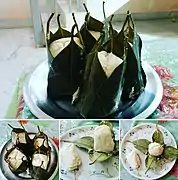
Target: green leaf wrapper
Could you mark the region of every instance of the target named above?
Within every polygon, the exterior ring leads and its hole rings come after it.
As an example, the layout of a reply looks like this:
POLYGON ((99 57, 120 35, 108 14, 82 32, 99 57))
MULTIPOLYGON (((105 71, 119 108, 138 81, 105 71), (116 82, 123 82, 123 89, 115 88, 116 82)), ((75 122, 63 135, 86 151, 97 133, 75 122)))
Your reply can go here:
POLYGON ((178 149, 175 148, 170 146, 166 146, 164 150, 163 155, 166 159, 172 161, 178 158, 178 149))
POLYGON ((131 142, 134 146, 134 147, 143 153, 143 154, 147 154, 148 152, 148 147, 151 142, 149 140, 145 139, 139 139, 131 142))
POLYGON ((47 153, 50 149, 49 142, 48 141, 48 137, 45 133, 40 130, 39 125, 38 127, 38 132, 33 139, 34 145, 33 143, 33 147, 34 151, 37 151, 39 149, 42 151, 47 153), (42 145, 41 146, 37 146, 39 138, 40 139, 44 140, 43 141, 42 145))
POLYGON ((73 143, 78 147, 81 148, 88 150, 88 151, 93 149, 94 147, 94 139, 93 138, 89 136, 84 136, 86 137, 83 137, 73 143))
POLYGON ((149 155, 149 157, 148 155, 146 159, 145 160, 145 164, 147 169, 145 173, 146 174, 148 170, 153 169, 154 170, 157 166, 157 157, 149 155))
POLYGON ((23 152, 27 157, 32 155, 33 151, 33 141, 34 140, 30 139, 29 135, 22 124, 21 123, 22 128, 16 128, 12 127, 9 123, 8 125, 12 128, 11 135, 12 137, 15 133, 17 135, 17 139, 14 145, 23 151, 23 152), (19 134, 24 132, 25 136, 26 143, 22 143, 19 138, 19 134))
POLYGON ((158 144, 164 145, 164 138, 163 133, 159 130, 157 126, 156 125, 156 129, 153 134, 152 138, 153 142, 160 143, 158 144))
POLYGON ((44 151, 40 149, 39 149, 36 151, 35 152, 32 157, 32 163, 33 161, 34 156, 33 158, 33 156, 36 154, 42 154, 48 157, 48 161, 47 164, 48 164, 46 169, 43 169, 42 166, 43 162, 42 161, 41 166, 32 166, 30 170, 31 175, 34 179, 39 180, 48 180, 49 178, 49 172, 47 170, 49 166, 50 159, 50 155, 49 152, 44 151))
MULTIPOLYGON (((143 89, 140 85, 140 81, 138 76, 142 76, 143 80, 144 88, 146 84, 146 77, 141 66, 140 57, 141 46, 138 45, 140 41, 137 44, 139 51, 138 52, 138 56, 136 56, 134 51, 129 44, 129 35, 130 31, 125 34, 125 30, 126 22, 121 31, 118 33, 113 29, 111 23, 109 23, 110 29, 108 32, 108 25, 105 21, 101 37, 95 45, 92 51, 86 58, 86 65, 84 73, 83 82, 80 88, 79 93, 76 100, 74 101, 74 105, 83 117, 88 118, 99 118, 108 116, 115 112, 121 112, 124 104, 126 104, 134 99, 136 99, 143 89), (102 67, 98 58, 98 52, 105 51, 108 53, 112 53, 124 61, 118 66, 114 70, 109 78, 106 75, 102 67), (142 70, 140 75, 139 67, 142 70), (137 64, 139 60, 140 64, 137 64)), ((128 21, 128 18, 125 20, 128 21)), ((134 43, 134 47, 136 46, 134 43)))
POLYGON ((112 153, 105 153, 93 151, 90 151, 89 154, 89 158, 91 162, 90 161, 90 165, 91 165, 97 162, 102 162, 107 160, 112 157, 112 153))
POLYGON ((84 5, 87 12, 86 16, 85 17, 85 21, 80 30, 80 32, 82 36, 85 46, 87 54, 90 53, 94 46, 97 41, 92 35, 90 32, 90 31, 101 32, 102 32, 103 26, 104 26, 103 23, 92 17, 88 11, 85 5, 84 5))
POLYGON ((11 159, 9 157, 11 153, 14 153, 12 152, 16 149, 18 150, 23 154, 25 155, 23 156, 26 156, 21 149, 16 146, 13 146, 11 149, 7 150, 6 154, 5 155, 5 159, 3 159, 7 162, 10 169, 14 174, 18 174, 22 173, 26 171, 28 167, 28 162, 27 160, 23 160, 23 159, 22 157, 22 162, 18 168, 13 167, 11 164, 11 159))
POLYGON ((47 45, 49 68, 48 80, 47 93, 50 98, 53 99, 57 100, 64 96, 72 96, 76 91, 79 86, 81 79, 81 72, 83 68, 84 64, 84 60, 82 57, 83 49, 74 41, 74 37, 78 37, 74 35, 74 29, 78 26, 75 24, 72 28, 72 29, 71 33, 61 28, 59 19, 59 15, 58 18, 59 28, 55 34, 52 34, 49 30, 49 23, 52 17, 53 16, 51 16, 48 21, 47 30, 47 45), (69 45, 68 45, 55 57, 53 57, 50 51, 50 44, 56 40, 61 39, 66 37, 71 38, 69 45))

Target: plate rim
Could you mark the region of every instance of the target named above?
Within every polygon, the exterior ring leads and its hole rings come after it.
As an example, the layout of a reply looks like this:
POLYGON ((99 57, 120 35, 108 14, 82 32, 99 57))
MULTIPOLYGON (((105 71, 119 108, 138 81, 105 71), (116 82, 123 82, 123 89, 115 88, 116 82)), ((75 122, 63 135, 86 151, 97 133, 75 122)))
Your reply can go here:
MULTIPOLYGON (((60 140, 62 140, 62 137, 66 134, 75 130, 77 130, 83 128, 87 128, 96 127, 100 125, 84 125, 86 126, 81 125, 83 126, 78 126, 68 130, 62 134, 61 133, 60 140)), ((117 128, 113 127, 113 130, 115 131, 119 130, 117 128)), ((84 119, 84 121, 85 121, 85 120, 84 119)))
POLYGON ((143 111, 138 115, 132 118, 133 119, 142 119, 143 117, 146 118, 148 117, 156 110, 160 103, 163 97, 163 85, 161 80, 159 76, 152 66, 151 66, 147 63, 144 61, 142 63, 149 68, 152 69, 152 75, 153 73, 155 80, 156 78, 157 86, 158 88, 159 86, 159 93, 155 97, 149 107, 143 111), (145 115, 148 114, 149 114, 149 116, 145 115))
MULTIPOLYGON (((57 174, 57 173, 59 170, 59 151, 57 145, 56 145, 51 137, 49 137, 47 138, 51 141, 50 142, 53 146, 56 152, 57 156, 57 164, 55 169, 53 173, 48 180, 53 180, 57 174)), ((12 143, 11 140, 11 139, 8 140, 2 143, 2 145, 0 147, 0 154, 2 158, 3 156, 2 155, 2 151, 4 147, 8 142, 12 143)), ((9 180, 4 175, 1 168, 0 169, 0 173, 3 177, 4 179, 9 180)), ((34 180, 32 177, 30 180, 34 180)), ((29 133, 32 134, 36 134, 34 133, 29 133)))
POLYGON ((143 126, 148 125, 158 125, 158 127, 160 127, 164 130, 168 132, 173 141, 174 145, 174 147, 177 147, 176 141, 174 137, 171 132, 161 125, 154 123, 142 123, 133 127, 131 127, 131 128, 124 136, 121 141, 120 146, 121 153, 120 158, 120 160, 125 170, 133 177, 143 180, 155 180, 160 178, 164 176, 170 172, 175 164, 176 160, 172 161, 172 167, 170 166, 172 168, 167 169, 169 170, 167 171, 161 175, 160 175, 157 177, 150 179, 151 178, 146 179, 142 177, 140 177, 136 175, 129 171, 125 164, 123 159, 122 156, 122 149, 125 139, 128 135, 130 132, 139 127, 145 125, 143 126))
MULTIPOLYGON (((32 99, 32 95, 28 95, 26 94, 31 94, 30 92, 31 90, 28 85, 31 79, 31 78, 38 68, 43 65, 48 63, 45 61, 41 63, 34 69, 36 70, 32 70, 31 73, 28 74, 23 85, 22 91, 24 99, 25 102, 29 109, 32 113, 35 116, 39 119, 55 119, 47 114, 38 107, 32 99)), ((159 105, 162 99, 163 93, 163 86, 161 80, 159 76, 151 65, 149 65, 146 61, 142 61, 143 66, 143 70, 145 66, 146 67, 149 68, 154 77, 155 81, 157 82, 156 84, 159 89, 160 92, 156 94, 156 95, 148 108, 147 108, 139 114, 131 119, 144 119, 150 116, 156 109, 159 105)))

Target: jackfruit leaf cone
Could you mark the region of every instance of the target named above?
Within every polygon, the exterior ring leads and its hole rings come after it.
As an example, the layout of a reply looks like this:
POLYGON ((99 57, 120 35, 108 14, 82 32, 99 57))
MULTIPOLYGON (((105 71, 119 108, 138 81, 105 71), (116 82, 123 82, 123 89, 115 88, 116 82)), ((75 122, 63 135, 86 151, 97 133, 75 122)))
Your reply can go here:
MULTIPOLYGON (((126 63, 123 63, 126 59, 127 50, 125 50, 125 57, 124 61, 114 54, 114 48, 118 49, 120 48, 114 40, 114 32, 110 36, 108 29, 108 24, 105 17, 105 23, 102 34, 97 43, 94 47, 91 53, 87 56, 83 82, 82 86, 80 88, 78 98, 74 101, 74 105, 78 110, 83 117, 88 118, 104 117, 109 115, 117 110, 122 106, 122 102, 120 100, 122 92, 122 86, 124 79, 124 72, 126 68, 126 63), (112 70, 109 75, 105 71, 101 61, 101 56, 99 60, 99 54, 104 53, 108 55, 112 58, 109 65, 111 66, 113 62, 117 64, 112 70)), ((127 41, 122 41, 123 44, 121 44, 122 47, 126 46, 127 41)), ((105 16, 105 12, 104 15, 105 16)))
POLYGON ((18 174, 22 173, 26 171, 28 167, 28 163, 27 158, 23 152, 23 151, 19 149, 19 148, 14 145, 10 150, 6 149, 6 151, 4 159, 8 164, 8 165, 10 169, 14 174, 18 174), (16 157, 16 161, 15 163, 15 159, 16 157), (19 157, 20 155, 20 159, 19 157))
MULTIPOLYGON (((140 37, 136 31, 136 26, 135 28, 134 22, 129 12, 127 12, 127 15, 121 31, 118 33, 114 29, 114 39, 113 37, 114 44, 118 44, 113 47, 113 53, 115 54, 122 59, 123 59, 123 57, 124 49, 122 45, 125 37, 126 35, 129 43, 128 46, 128 51, 126 60, 127 64, 127 67, 125 73, 125 80, 123 85, 122 100, 125 104, 125 102, 130 102, 136 99, 141 93, 144 89, 146 85, 146 76, 141 63, 141 57, 142 41, 140 37)), ((109 31, 111 35, 111 25, 109 31)), ((109 46, 109 43, 107 47, 111 46, 111 43, 109 46)))
POLYGON ((92 17, 88 11, 86 6, 84 3, 84 6, 86 10, 87 13, 85 17, 85 21, 80 30, 80 32, 82 36, 84 42, 85 48, 87 54, 90 53, 93 48, 95 44, 98 40, 101 34, 102 29, 104 24, 98 20, 92 17))
POLYGON ((32 168, 30 170, 31 176, 36 180, 48 180, 50 175, 48 171, 50 159, 51 159, 50 154, 45 152, 40 149, 36 150, 38 151, 35 151, 32 157, 32 168), (38 164, 36 164, 36 160, 34 159, 40 159, 40 158, 35 157, 38 156, 38 157, 42 156, 47 158, 43 158, 43 162, 42 159, 40 163, 40 160, 39 160, 38 164))
POLYGON ((121 32, 125 31, 125 26, 128 35, 129 47, 128 57, 127 61, 128 67, 125 75, 127 80, 124 85, 123 93, 122 98, 123 101, 134 99, 137 97, 143 92, 146 85, 146 76, 144 71, 142 67, 141 57, 142 41, 136 30, 136 27, 134 23, 133 19, 131 15, 128 10, 126 20, 121 31, 121 32), (134 60, 131 64, 130 61, 133 59, 135 59, 135 63, 134 60), (132 82, 131 84, 128 82, 132 82), (129 73, 132 72, 133 74, 129 73), (131 51, 132 49, 133 53, 131 51), (126 25, 127 23, 127 27, 126 25), (131 50, 130 48, 131 46, 131 50))
MULTIPOLYGON (((54 35, 50 32, 48 37, 47 35, 47 48, 48 54, 51 54, 48 56, 49 62, 49 71, 48 78, 47 93, 50 98, 56 100, 61 99, 61 97, 67 96, 71 96, 74 94, 78 87, 80 83, 81 79, 81 72, 83 68, 84 64, 84 61, 82 57, 83 51, 83 46, 81 45, 81 41, 80 37, 75 36, 74 33, 74 29, 79 26, 75 23, 72 28, 71 33, 67 31, 62 29, 60 25, 59 17, 58 15, 58 20, 59 28, 55 34, 54 35), (53 46, 53 50, 57 49, 59 52, 54 51, 53 53, 53 54, 56 53, 56 57, 52 55, 52 48, 53 46), (64 46, 61 48, 59 47, 64 46), (67 37, 67 42, 66 40, 67 37)), ((51 19, 51 17, 50 17, 48 22, 47 29, 49 29, 49 23, 51 19)))
POLYGON ((61 27, 60 18, 60 14, 57 15, 57 19, 58 27, 57 31, 54 33, 53 34, 50 30, 50 23, 55 14, 53 13, 52 13, 49 18, 47 22, 46 35, 46 44, 48 56, 48 60, 50 64, 54 59, 54 58, 51 53, 50 48, 51 43, 52 43, 57 40, 63 38, 71 37, 72 35, 72 33, 66 30, 61 27))

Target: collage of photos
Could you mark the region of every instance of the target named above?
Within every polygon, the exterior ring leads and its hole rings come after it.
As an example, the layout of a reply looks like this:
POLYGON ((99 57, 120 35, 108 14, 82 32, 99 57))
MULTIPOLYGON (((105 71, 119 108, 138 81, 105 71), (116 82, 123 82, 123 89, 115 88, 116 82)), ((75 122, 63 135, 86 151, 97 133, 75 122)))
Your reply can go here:
POLYGON ((178 180, 178 0, 153 0, 147 1, 139 0, 69 0, 0 0, 0 134, 0 180, 178 180))
POLYGON ((178 121, 174 120, 151 120, 147 119, 141 120, 131 120, 127 119, 121 120, 97 120, 67 119, 61 120, 8 120, 0 122, 0 146, 0 178, 3 180, 23 180, 27 179, 32 180, 80 180, 84 179, 89 180, 176 180, 178 177, 178 165, 177 161, 178 157, 178 133, 177 129, 178 125, 178 121))

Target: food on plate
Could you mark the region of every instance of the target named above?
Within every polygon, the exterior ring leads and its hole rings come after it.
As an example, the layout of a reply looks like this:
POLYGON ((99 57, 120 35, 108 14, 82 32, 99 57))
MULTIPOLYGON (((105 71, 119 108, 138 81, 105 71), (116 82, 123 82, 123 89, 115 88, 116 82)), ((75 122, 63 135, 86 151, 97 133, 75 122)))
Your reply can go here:
POLYGON ((64 152, 64 158, 63 156, 66 166, 67 166, 69 171, 73 171, 78 170, 82 162, 77 150, 75 145, 74 144, 70 144, 64 152))
POLYGON ((154 142, 155 143, 150 143, 148 149, 149 154, 153 156, 158 156, 162 154, 164 150, 163 146, 161 144, 154 142))
POLYGON ((141 160, 139 155, 134 149, 128 154, 127 159, 127 160, 130 165, 133 169, 139 169, 141 165, 141 160))
POLYGON ((27 157, 18 147, 15 146, 11 148, 12 149, 7 150, 7 152, 5 156, 5 160, 8 164, 9 167, 13 173, 18 174, 23 172, 27 170, 28 166, 28 162, 27 157))
POLYGON ((54 14, 51 15, 47 24, 47 48, 49 64, 49 69, 47 91, 48 97, 54 100, 62 100, 68 98, 70 104, 81 117, 88 118, 97 118, 107 117, 115 113, 121 113, 130 106, 132 102, 136 101, 139 95, 143 92, 146 85, 146 76, 142 66, 141 57, 142 41, 136 30, 131 14, 128 12, 122 28, 119 32, 113 28, 112 24, 113 14, 110 20, 106 18, 103 1, 103 14, 105 19, 103 23, 91 16, 87 9, 86 5, 84 5, 87 13, 85 18, 85 22, 79 30, 73 13, 74 25, 71 32, 68 31, 62 28, 59 19, 59 14, 57 17, 59 28, 54 34, 49 30, 49 24, 54 14), (77 33, 73 34, 76 27, 77 33))
MULTIPOLYGON (((119 33, 112 28, 111 18, 110 22, 105 21, 103 28, 103 32, 90 53, 86 57, 86 62, 82 84, 79 88, 78 94, 77 98, 73 102, 73 104, 83 117, 87 118, 102 117, 106 117, 114 113, 123 111, 123 105, 137 98, 144 89, 146 82, 146 77, 141 65, 141 58, 140 60, 141 52, 141 40, 137 34, 131 35, 133 33, 133 29, 129 28, 125 23, 122 29, 119 33), (133 48, 129 45, 129 41, 133 41, 133 48)), ((129 13, 126 20, 130 27, 131 21, 131 15, 129 13)))
POLYGON ((50 160, 50 158, 49 151, 45 152, 47 151, 43 151, 39 149, 35 152, 34 153, 32 157, 32 169, 30 169, 31 173, 31 176, 37 180, 44 180, 42 179, 47 180, 49 177, 49 173, 48 175, 47 170, 50 160))
POLYGON ((97 126, 94 131, 94 149, 95 151, 104 152, 112 152, 114 149, 115 144, 113 140, 112 133, 110 127, 106 125, 99 125, 101 126, 97 126))
POLYGON ((11 149, 7 150, 4 158, 10 169, 14 174, 28 173, 30 176, 36 180, 45 180, 49 179, 50 173, 49 175, 48 169, 51 157, 51 147, 49 146, 48 137, 45 133, 40 130, 39 125, 38 128, 38 132, 36 133, 28 133, 25 129, 21 123, 22 128, 13 128, 10 124, 8 125, 12 128, 11 135, 11 140, 13 145, 11 149))
POLYGON ((79 149, 84 150, 88 153, 90 161, 88 165, 91 165, 98 162, 102 162, 107 160, 114 156, 118 156, 119 150, 119 144, 118 140, 115 139, 115 136, 112 124, 107 121, 103 121, 94 129, 93 136, 84 136, 79 139, 75 141, 63 140, 62 138, 61 142, 65 142, 70 143, 70 144, 64 152, 64 159, 66 159, 64 163, 67 163, 68 170, 73 170, 79 168, 80 164, 82 163, 78 153, 76 147, 81 148, 79 149))
POLYGON ((132 141, 126 141, 133 144, 136 149, 145 155, 146 155, 145 161, 145 165, 147 169, 145 173, 146 173, 150 170, 155 170, 163 166, 164 164, 178 159, 178 149, 174 147, 167 144, 165 144, 164 139, 165 138, 163 133, 159 128, 157 124, 156 127, 152 135, 152 141, 150 141, 146 139, 138 139, 131 142, 132 141))

